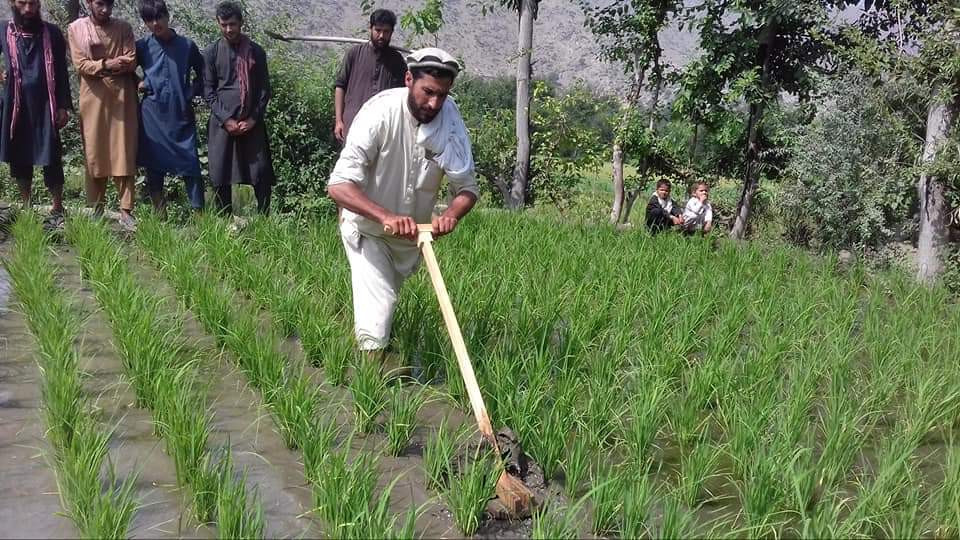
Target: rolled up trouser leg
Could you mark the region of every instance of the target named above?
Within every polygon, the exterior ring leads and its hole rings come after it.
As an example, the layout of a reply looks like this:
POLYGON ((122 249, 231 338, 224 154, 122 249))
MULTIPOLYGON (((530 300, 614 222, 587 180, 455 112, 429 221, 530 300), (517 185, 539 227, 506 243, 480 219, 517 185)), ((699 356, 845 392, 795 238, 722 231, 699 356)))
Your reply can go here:
POLYGON ((415 246, 395 246, 380 238, 361 236, 354 231, 345 230, 341 233, 344 246, 351 269, 356 340, 360 350, 368 351, 386 348, 389 342, 399 291, 404 280, 416 267, 419 255, 415 246))

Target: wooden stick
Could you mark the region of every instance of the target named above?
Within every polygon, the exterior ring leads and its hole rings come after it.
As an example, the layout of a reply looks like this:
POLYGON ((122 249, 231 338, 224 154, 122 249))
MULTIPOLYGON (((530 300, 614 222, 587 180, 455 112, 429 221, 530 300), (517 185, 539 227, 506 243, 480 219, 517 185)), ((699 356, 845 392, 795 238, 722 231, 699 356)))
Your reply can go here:
MULTIPOLYGON (((339 43, 362 44, 366 43, 370 40, 356 38, 329 36, 314 35, 294 36, 286 36, 270 31, 265 31, 269 37, 283 41, 329 42, 332 43, 339 43)), ((391 47, 403 53, 410 53, 410 50, 403 48, 391 45, 391 47)))
POLYGON ((459 325, 432 247, 432 225, 418 225, 418 243, 424 258, 454 350, 468 396, 481 434, 490 441, 499 456, 499 448, 479 387, 459 325))

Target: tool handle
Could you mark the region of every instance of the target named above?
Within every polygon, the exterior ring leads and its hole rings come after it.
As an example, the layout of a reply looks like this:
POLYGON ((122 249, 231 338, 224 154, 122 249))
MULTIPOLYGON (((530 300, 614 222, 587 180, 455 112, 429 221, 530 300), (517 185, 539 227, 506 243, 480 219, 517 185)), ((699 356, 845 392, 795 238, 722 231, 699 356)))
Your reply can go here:
MULTIPOLYGON (((438 300, 443 318, 452 342, 458 365, 480 432, 493 446, 499 456, 499 448, 492 427, 466 346, 434 252, 431 241, 420 241, 420 248, 438 300)), ((427 232, 429 225, 420 225, 421 234, 427 232)))

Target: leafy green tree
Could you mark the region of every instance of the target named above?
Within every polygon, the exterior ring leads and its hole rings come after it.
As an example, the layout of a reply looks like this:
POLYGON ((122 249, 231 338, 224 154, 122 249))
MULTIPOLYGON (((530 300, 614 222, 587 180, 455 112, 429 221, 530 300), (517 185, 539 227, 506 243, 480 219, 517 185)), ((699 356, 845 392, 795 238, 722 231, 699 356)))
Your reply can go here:
POLYGON ((925 122, 917 132, 923 143, 918 152, 920 165, 912 176, 917 178, 917 196, 919 205, 918 258, 917 279, 922 282, 934 282, 943 272, 944 250, 948 235, 950 192, 948 188, 960 178, 960 158, 955 151, 946 151, 958 144, 957 119, 960 109, 960 9, 955 1, 903 0, 875 0, 866 3, 870 15, 859 21, 858 32, 847 35, 850 44, 843 53, 849 60, 871 74, 876 84, 884 84, 889 80, 904 81, 913 86, 914 91, 925 97, 925 122))
POLYGON ((745 237, 753 201, 760 182, 761 126, 765 111, 783 92, 805 99, 812 89, 812 72, 818 68, 831 51, 826 38, 835 32, 830 25, 829 15, 852 0, 814 0, 803 2, 788 0, 706 0, 691 8, 690 14, 695 16, 700 39, 701 58, 686 69, 681 87, 690 112, 704 116, 724 102, 743 102, 747 104, 742 192, 730 234, 737 239, 745 237))
MULTIPOLYGON (((628 220, 630 207, 638 195, 639 187, 627 196, 624 174, 624 163, 626 155, 640 153, 649 155, 652 145, 655 112, 664 78, 664 71, 659 33, 683 5, 677 0, 622 0, 599 6, 584 0, 578 1, 586 17, 585 24, 600 41, 601 47, 599 55, 602 60, 621 65, 632 83, 623 102, 621 114, 612 146, 613 191, 614 197, 609 220, 613 224, 628 220), (646 81, 653 87, 654 95, 646 123, 636 113, 646 81), (638 127, 644 124, 650 133, 638 133, 638 127)), ((648 160, 639 160, 640 169, 645 169, 650 164, 648 160)))
POLYGON ((530 168, 531 158, 530 115, 532 70, 531 61, 533 45, 533 23, 538 14, 540 0, 481 0, 479 5, 483 14, 487 14, 499 6, 506 8, 516 13, 518 17, 518 42, 515 111, 514 115, 516 150, 512 177, 508 180, 500 177, 497 184, 500 190, 505 208, 519 210, 532 203, 532 194, 530 190, 530 168))

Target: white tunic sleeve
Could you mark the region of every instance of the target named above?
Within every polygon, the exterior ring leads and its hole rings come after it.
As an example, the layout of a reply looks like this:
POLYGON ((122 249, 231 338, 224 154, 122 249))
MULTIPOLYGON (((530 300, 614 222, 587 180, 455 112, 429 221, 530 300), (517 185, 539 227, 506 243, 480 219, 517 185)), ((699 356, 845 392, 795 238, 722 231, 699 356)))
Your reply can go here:
POLYGON ((334 185, 348 183, 358 184, 361 188, 365 188, 368 182, 369 170, 379 152, 382 128, 382 120, 383 116, 378 109, 379 100, 371 100, 366 103, 357 114, 350 128, 343 148, 328 181, 328 185, 334 185))

